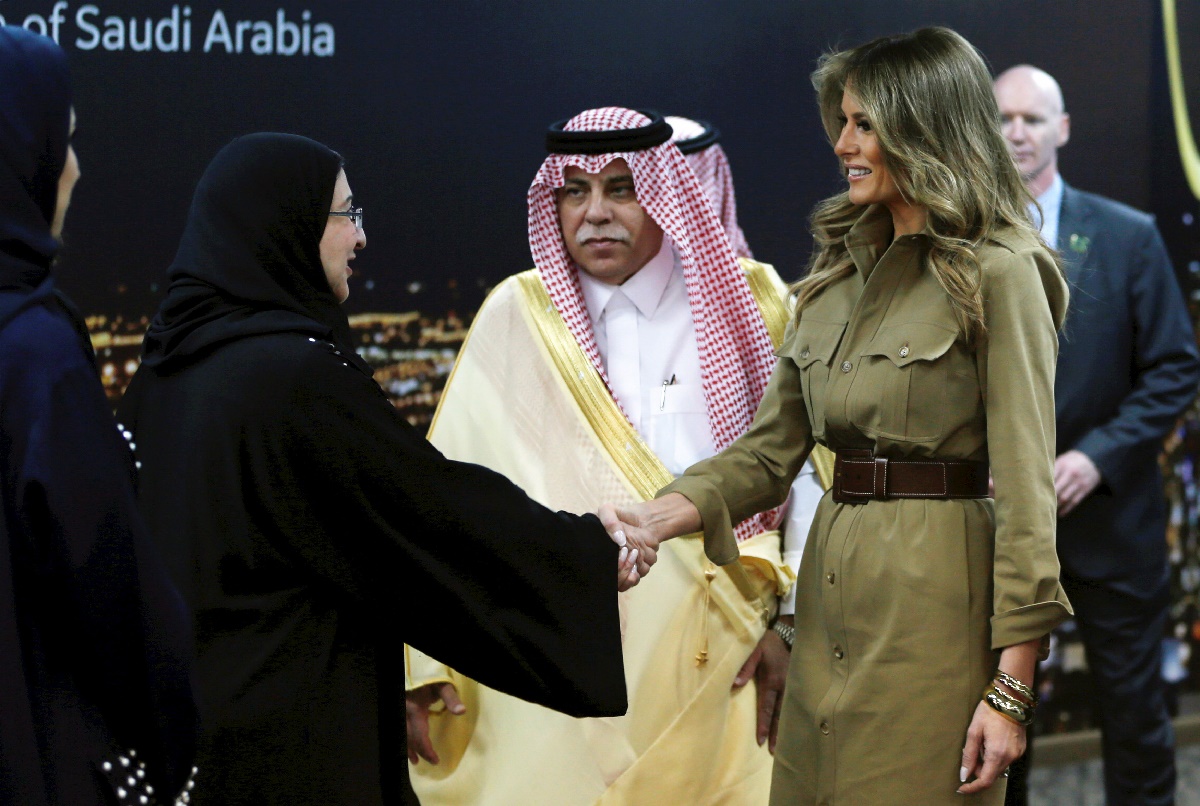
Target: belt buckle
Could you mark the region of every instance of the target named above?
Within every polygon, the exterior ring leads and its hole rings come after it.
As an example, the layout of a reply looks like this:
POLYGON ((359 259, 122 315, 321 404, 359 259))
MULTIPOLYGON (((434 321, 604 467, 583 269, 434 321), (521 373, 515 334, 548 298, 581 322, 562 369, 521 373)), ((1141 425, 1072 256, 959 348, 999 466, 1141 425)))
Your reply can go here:
POLYGON ((874 497, 880 500, 888 500, 888 463, 889 461, 887 457, 873 456, 873 489, 874 497))
POLYGON ((832 490, 834 501, 841 504, 860 505, 869 500, 870 494, 854 493, 846 487, 851 485, 847 476, 851 473, 850 466, 865 464, 866 456, 860 457, 853 456, 850 451, 839 452, 835 463, 832 490))

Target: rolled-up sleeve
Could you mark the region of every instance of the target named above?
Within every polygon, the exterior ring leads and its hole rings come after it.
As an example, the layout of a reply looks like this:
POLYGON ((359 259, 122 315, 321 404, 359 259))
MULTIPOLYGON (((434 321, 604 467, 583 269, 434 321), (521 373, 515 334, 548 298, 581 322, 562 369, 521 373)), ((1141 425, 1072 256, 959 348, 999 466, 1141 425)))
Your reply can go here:
POLYGON ((1059 581, 1059 565, 1055 548, 1057 505, 1053 479, 1055 440, 1054 375, 1058 348, 1053 312, 1065 309, 1066 285, 1047 254, 1039 250, 1024 250, 989 264, 984 270, 983 291, 988 334, 979 345, 978 366, 987 415, 987 441, 995 491, 995 534, 992 648, 997 649, 1043 636, 1071 615, 1070 605, 1059 581))

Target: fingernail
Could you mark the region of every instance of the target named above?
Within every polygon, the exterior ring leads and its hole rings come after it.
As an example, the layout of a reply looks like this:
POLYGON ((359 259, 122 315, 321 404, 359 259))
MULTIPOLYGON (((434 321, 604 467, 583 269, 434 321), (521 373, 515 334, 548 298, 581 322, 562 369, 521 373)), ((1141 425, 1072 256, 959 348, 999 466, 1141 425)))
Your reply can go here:
POLYGON ((960 782, 965 783, 967 780, 968 773, 968 769, 964 766, 960 768, 960 782))
POLYGON ((628 548, 622 547, 619 552, 619 564, 624 564, 628 553, 628 548))
POLYGON ((638 557, 638 550, 635 548, 630 551, 630 562, 635 563, 638 557))
POLYGON ((618 530, 614 533, 614 537, 618 545, 624 547, 627 543, 627 539, 624 530, 618 530))

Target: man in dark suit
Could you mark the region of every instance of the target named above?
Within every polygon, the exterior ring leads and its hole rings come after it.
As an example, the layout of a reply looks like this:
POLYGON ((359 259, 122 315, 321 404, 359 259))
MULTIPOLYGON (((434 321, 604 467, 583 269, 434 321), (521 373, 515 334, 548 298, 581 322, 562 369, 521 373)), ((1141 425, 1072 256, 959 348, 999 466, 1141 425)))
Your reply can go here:
MULTIPOLYGON (((1069 122, 1057 82, 1045 72, 1023 64, 1006 71, 994 82, 1004 133, 1028 187, 1042 209, 1032 211, 1047 242, 1060 249, 1071 288, 1071 310, 1062 334, 1056 381, 1057 451, 1054 472, 1059 508, 1058 548, 1064 585, 1073 604, 1096 689, 1096 708, 1101 722, 1107 804, 1155 805, 1175 802, 1174 738, 1161 673, 1161 648, 1169 601, 1165 503, 1157 460, 1163 439, 1196 394, 1200 365, 1192 325, 1167 254, 1152 217, 1119 203, 1066 186, 1057 172, 1056 151, 1069 140, 1069 122)), ((1023 785, 1011 787, 1016 802, 1023 802, 1023 785)))

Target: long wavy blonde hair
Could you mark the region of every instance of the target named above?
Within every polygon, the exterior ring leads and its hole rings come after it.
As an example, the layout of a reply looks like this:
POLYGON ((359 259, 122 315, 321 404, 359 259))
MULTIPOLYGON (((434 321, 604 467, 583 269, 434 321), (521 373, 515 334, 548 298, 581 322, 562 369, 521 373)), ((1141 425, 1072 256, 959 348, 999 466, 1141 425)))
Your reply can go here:
MULTIPOLYGON (((1006 146, 988 69, 980 53, 962 36, 947 28, 931 27, 911 33, 880 38, 855 48, 824 54, 812 76, 822 120, 831 144, 836 143, 845 121, 840 105, 847 90, 857 99, 872 127, 889 173, 905 201, 925 208, 931 241, 927 267, 947 294, 961 332, 969 343, 986 332, 981 291, 981 268, 976 252, 981 242, 1006 227, 1021 230, 1041 240, 1026 211, 1032 199, 1006 146)), ((816 246, 806 276, 791 287, 797 296, 796 315, 826 287, 856 270, 843 238, 867 208, 852 204, 846 191, 818 203, 810 219, 816 246)))

